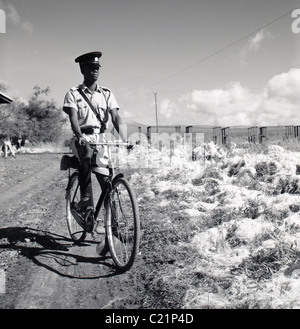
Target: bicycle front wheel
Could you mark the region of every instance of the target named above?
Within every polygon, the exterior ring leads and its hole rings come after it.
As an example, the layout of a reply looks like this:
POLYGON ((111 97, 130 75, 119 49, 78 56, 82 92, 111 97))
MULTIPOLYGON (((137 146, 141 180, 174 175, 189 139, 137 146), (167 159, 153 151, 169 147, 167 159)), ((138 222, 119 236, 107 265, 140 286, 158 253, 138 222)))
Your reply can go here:
POLYGON ((85 239, 86 235, 86 227, 84 222, 84 218, 77 212, 77 207, 80 200, 80 191, 78 177, 78 173, 76 172, 70 177, 68 186, 66 192, 66 216, 69 233, 73 241, 77 244, 81 243, 85 239))
POLYGON ((138 252, 140 236, 140 224, 138 207, 135 195, 130 185, 126 179, 122 178, 119 178, 113 183, 112 190, 109 194, 106 204, 106 229, 109 248, 111 255, 116 266, 122 272, 129 270, 132 266, 138 252))

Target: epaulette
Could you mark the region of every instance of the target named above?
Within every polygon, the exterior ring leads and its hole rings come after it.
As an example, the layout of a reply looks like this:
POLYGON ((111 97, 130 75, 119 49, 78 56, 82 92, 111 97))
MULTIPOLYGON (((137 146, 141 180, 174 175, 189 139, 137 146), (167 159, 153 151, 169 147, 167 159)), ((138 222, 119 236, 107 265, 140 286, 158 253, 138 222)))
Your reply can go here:
POLYGON ((70 90, 73 92, 79 89, 77 88, 79 87, 72 87, 70 90))
POLYGON ((111 92, 111 90, 109 88, 102 86, 99 87, 105 91, 107 91, 111 92))

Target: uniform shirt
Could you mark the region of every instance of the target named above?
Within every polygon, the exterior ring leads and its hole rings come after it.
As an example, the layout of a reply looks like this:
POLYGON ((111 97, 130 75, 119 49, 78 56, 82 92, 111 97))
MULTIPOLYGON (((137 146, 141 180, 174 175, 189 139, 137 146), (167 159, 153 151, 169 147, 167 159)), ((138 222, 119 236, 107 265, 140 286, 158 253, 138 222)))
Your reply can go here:
POLYGON ((63 107, 73 108, 77 111, 79 126, 81 127, 92 126, 96 126, 100 127, 101 124, 92 110, 88 104, 84 99, 78 90, 80 88, 85 94, 92 104, 96 110, 100 115, 101 120, 105 125, 104 129, 107 129, 108 116, 110 109, 119 109, 119 107, 112 92, 108 88, 96 86, 96 90, 92 93, 83 83, 77 87, 72 87, 67 93, 65 97, 63 107))

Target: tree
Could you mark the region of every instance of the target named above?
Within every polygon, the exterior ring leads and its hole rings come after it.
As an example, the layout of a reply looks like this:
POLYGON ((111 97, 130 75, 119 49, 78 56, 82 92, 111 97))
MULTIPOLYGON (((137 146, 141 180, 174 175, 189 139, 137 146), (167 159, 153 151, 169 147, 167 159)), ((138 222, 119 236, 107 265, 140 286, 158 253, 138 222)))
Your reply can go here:
MULTIPOLYGON (((24 103, 18 100, 16 100, 10 104, 1 104, 0 109, 0 140, 7 137, 11 138, 15 136, 20 137, 22 136, 26 128, 26 122, 27 116, 23 113, 24 103)), ((6 83, 0 82, 0 92, 5 93, 9 88, 6 83)))
MULTIPOLYGON (((27 104, 17 99, 12 103, 8 105, 4 105, 0 107, 0 138, 7 137, 11 138, 13 137, 26 138, 33 143, 38 142, 57 142, 61 136, 63 124, 66 122, 66 118, 63 117, 63 113, 61 109, 57 107, 54 100, 49 98, 50 88, 48 87, 43 89, 38 86, 35 86, 27 104)), ((7 89, 6 85, 0 83, 0 90, 5 90, 7 89)))
POLYGON ((0 125, 0 135, 11 138, 15 136, 17 137, 21 137, 25 135, 27 131, 27 123, 28 117, 24 111, 25 104, 18 100, 17 100, 12 103, 8 105, 2 105, 0 108, 0 118, 1 116, 0 125))
POLYGON ((63 116, 61 109, 57 107, 54 100, 52 99, 49 100, 50 87, 43 89, 35 85, 33 93, 30 98, 27 105, 24 109, 28 119, 27 137, 31 142, 35 142, 39 141, 44 142, 57 142, 61 136, 62 130, 62 126, 66 120, 63 116))

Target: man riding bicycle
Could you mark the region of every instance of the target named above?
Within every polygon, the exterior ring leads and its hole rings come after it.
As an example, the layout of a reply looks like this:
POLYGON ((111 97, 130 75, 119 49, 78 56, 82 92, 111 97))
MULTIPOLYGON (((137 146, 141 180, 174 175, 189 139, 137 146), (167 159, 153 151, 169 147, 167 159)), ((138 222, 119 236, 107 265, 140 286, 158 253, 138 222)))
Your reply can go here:
MULTIPOLYGON (((79 205, 81 208, 85 208, 93 204, 91 188, 91 167, 94 150, 90 147, 89 143, 98 143, 106 141, 104 132, 107 128, 109 114, 114 127, 119 134, 121 139, 125 141, 126 139, 125 133, 122 128, 122 121, 118 113, 119 107, 111 90, 105 87, 102 87, 97 84, 100 66, 99 59, 102 54, 99 50, 79 56, 75 60, 79 65, 84 78, 83 83, 77 87, 71 88, 67 93, 64 100, 63 111, 68 114, 74 136, 71 142, 71 147, 72 151, 79 160, 79 179, 81 198, 79 205)), ((109 156, 107 148, 103 147, 97 154, 97 167, 96 172, 101 175, 96 175, 102 189, 109 174, 108 163, 109 165, 109 156)))

